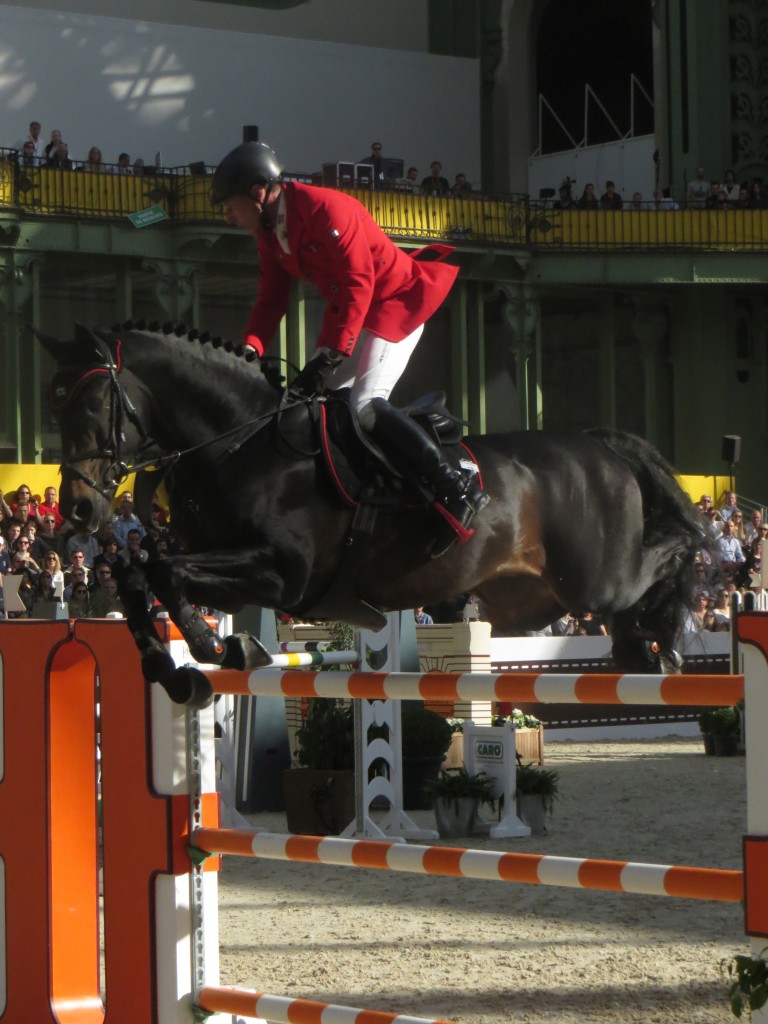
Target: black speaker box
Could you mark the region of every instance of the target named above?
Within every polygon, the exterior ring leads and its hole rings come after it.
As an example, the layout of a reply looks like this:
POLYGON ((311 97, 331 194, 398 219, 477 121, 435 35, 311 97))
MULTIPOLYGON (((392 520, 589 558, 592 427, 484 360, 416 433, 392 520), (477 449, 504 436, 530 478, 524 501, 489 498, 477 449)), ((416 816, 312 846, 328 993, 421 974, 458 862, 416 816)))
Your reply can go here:
POLYGON ((722 441, 722 457, 723 461, 733 464, 738 463, 740 458, 741 437, 737 435, 724 435, 722 441))
POLYGON ((244 125, 242 131, 243 139, 243 143, 252 142, 259 142, 259 128, 255 125, 244 125))

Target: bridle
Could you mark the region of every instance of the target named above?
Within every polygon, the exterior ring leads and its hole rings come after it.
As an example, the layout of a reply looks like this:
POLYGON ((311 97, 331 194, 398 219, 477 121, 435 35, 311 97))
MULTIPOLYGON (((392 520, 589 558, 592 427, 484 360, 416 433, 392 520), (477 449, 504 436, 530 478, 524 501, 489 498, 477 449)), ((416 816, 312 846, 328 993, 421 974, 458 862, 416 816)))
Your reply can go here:
POLYGON ((194 445, 165 453, 148 455, 149 450, 160 448, 146 429, 137 410, 120 380, 122 341, 117 339, 114 358, 108 345, 98 338, 94 338, 104 362, 84 372, 69 388, 52 388, 50 398, 52 410, 57 414, 68 406, 87 383, 99 376, 106 375, 109 379, 109 427, 105 448, 77 452, 62 464, 62 468, 94 490, 104 499, 111 501, 117 487, 132 474, 145 470, 164 471, 187 455, 231 438, 238 438, 221 453, 223 458, 229 457, 272 420, 278 420, 288 409, 311 402, 311 398, 298 398, 286 389, 276 408, 194 445), (103 482, 99 483, 82 470, 82 463, 92 459, 111 460, 103 482), (131 423, 138 435, 140 441, 130 456, 124 453, 126 422, 131 423))

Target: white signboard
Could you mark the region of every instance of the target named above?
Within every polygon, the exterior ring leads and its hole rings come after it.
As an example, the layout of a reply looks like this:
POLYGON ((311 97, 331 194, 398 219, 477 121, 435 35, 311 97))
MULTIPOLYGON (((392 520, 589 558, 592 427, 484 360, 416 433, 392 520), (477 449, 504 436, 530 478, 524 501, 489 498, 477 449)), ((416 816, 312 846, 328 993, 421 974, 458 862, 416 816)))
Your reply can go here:
POLYGON ((464 760, 467 772, 471 774, 482 772, 494 780, 493 797, 501 802, 501 812, 498 824, 492 825, 489 833, 492 838, 522 837, 530 835, 530 828, 517 817, 515 796, 516 784, 516 750, 514 725, 510 722, 498 727, 477 726, 468 720, 464 725, 464 760))

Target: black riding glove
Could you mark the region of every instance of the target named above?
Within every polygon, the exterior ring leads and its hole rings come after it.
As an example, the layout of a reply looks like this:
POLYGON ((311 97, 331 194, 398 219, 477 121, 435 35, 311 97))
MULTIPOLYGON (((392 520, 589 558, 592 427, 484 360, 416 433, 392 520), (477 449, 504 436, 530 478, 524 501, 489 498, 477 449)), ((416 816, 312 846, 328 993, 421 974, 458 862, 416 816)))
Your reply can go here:
POLYGON ((293 380, 289 389, 292 392, 307 396, 320 395, 325 392, 329 379, 333 372, 340 364, 343 358, 339 352, 325 350, 320 352, 311 359, 293 380))

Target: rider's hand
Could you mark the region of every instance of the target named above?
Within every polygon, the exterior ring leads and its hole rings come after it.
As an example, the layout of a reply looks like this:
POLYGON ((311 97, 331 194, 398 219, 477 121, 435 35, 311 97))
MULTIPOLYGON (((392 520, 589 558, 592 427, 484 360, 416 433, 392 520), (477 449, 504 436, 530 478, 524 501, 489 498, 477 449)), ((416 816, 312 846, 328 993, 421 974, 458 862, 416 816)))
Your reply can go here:
POLYGON ((307 396, 323 394, 333 372, 341 363, 343 356, 334 350, 320 349, 317 353, 305 366, 294 379, 289 389, 292 392, 307 396))

